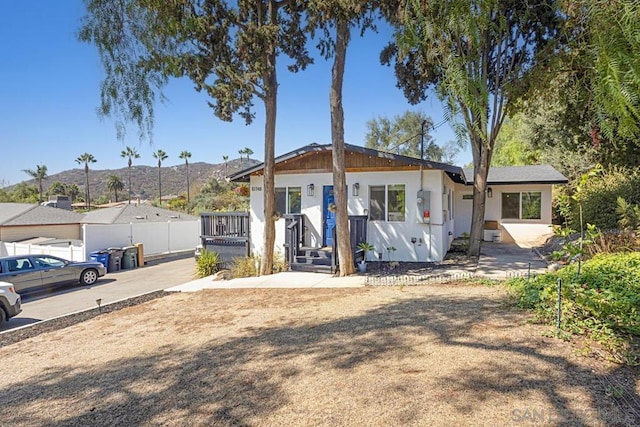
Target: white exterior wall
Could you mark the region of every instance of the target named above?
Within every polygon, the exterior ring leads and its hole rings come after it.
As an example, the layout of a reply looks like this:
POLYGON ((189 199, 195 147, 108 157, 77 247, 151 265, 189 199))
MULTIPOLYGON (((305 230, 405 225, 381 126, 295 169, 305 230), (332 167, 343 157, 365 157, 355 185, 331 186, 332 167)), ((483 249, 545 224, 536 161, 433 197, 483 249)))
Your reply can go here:
MULTIPOLYGON (((552 211, 552 184, 530 184, 528 185, 488 185, 492 190, 492 198, 486 197, 485 220, 497 220, 501 230, 502 240, 514 242, 525 245, 538 241, 551 233, 552 211), (526 220, 502 219, 502 193, 510 193, 512 192, 541 192, 542 199, 540 220, 526 220)), ((455 236, 459 236, 464 232, 469 233, 471 222, 472 200, 463 200, 462 195, 467 194, 473 194, 473 186, 456 185, 455 207, 457 218, 455 232, 455 236)))
MULTIPOLYGON (((424 190, 431 191, 431 224, 420 222, 422 214, 417 205, 417 193, 420 188, 420 176, 418 171, 361 172, 347 173, 348 211, 349 215, 364 215, 369 208, 369 185, 382 185, 405 184, 406 199, 406 220, 402 222, 368 221, 367 239, 375 248, 376 252, 383 252, 383 260, 388 260, 388 254, 385 248, 393 246, 397 250, 390 255, 393 261, 437 261, 442 260, 453 237, 454 221, 449 219, 446 203, 447 198, 443 196, 443 186, 453 191, 454 185, 442 171, 425 170, 423 174, 424 190), (359 196, 355 197, 352 194, 353 183, 360 183, 359 196), (416 240, 416 244, 410 243, 413 236, 416 240)), ((305 234, 305 245, 317 247, 322 245, 322 218, 323 186, 332 185, 332 173, 312 173, 304 175, 292 174, 275 175, 275 187, 302 187, 301 213, 306 215, 308 229, 305 234), (314 196, 307 196, 307 188, 308 184, 314 184, 314 196)), ((251 193, 250 197, 251 249, 254 254, 261 253, 263 245, 264 218, 262 177, 252 176, 250 182, 251 193)), ((283 254, 285 236, 284 219, 276 221, 276 233, 275 250, 283 254)))

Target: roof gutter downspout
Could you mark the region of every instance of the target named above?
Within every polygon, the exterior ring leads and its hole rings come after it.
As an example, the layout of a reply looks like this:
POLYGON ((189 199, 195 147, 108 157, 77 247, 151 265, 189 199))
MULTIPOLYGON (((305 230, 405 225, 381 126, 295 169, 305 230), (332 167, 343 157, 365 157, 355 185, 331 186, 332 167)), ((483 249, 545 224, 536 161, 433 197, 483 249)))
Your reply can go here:
MULTIPOLYGON (((420 191, 422 192, 424 189, 423 169, 424 153, 424 148, 425 126, 428 124, 426 119, 421 122, 421 131, 420 135, 421 139, 420 143, 421 147, 420 164, 420 191)), ((431 224, 430 220, 428 225, 429 239, 429 246, 428 257, 427 261, 432 261, 432 231, 431 224)), ((421 215, 421 213, 418 214, 421 215)))
POLYGON ((420 191, 423 191, 423 171, 424 149, 424 140, 425 128, 427 121, 426 119, 422 121, 421 126, 421 131, 420 135, 421 139, 420 144, 420 161, 421 159, 420 166, 420 191))

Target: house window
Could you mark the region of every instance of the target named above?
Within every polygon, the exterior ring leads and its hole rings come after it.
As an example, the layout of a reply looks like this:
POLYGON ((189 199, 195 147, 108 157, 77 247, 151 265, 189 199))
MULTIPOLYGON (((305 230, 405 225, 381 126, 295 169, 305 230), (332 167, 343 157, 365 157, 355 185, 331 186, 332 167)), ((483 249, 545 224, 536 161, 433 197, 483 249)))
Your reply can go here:
POLYGON ((405 185, 399 184, 400 185, 376 186, 369 186, 369 219, 372 221, 380 221, 401 222, 405 221, 406 216, 405 212, 406 208, 405 185))
POLYGON ((301 187, 288 187, 288 213, 293 214, 301 214, 301 196, 302 192, 301 187))
POLYGON ((297 214, 301 213, 301 187, 275 187, 275 204, 276 212, 283 214, 297 214))
POLYGON ((370 186, 370 194, 369 201, 370 199, 369 217, 371 221, 383 221, 385 217, 386 206, 385 199, 385 186, 370 186))
POLYGON ((502 193, 502 219, 522 219, 526 220, 531 219, 541 219, 541 192, 515 192, 511 193, 502 193))

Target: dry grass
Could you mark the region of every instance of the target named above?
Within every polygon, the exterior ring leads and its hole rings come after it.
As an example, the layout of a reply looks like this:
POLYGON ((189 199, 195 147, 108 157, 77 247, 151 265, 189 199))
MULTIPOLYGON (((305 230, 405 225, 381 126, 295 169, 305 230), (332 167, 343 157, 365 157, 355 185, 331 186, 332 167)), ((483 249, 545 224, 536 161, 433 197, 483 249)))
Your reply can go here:
POLYGON ((3 371, 0 380, 1 425, 254 425, 258 426, 321 425, 633 425, 640 413, 634 406, 640 393, 639 372, 578 356, 571 344, 543 336, 547 328, 531 324, 525 315, 507 306, 504 293, 499 287, 436 285, 423 287, 392 288, 275 290, 215 290, 191 294, 177 294, 104 315, 67 328, 43 334, 0 349, 3 371))

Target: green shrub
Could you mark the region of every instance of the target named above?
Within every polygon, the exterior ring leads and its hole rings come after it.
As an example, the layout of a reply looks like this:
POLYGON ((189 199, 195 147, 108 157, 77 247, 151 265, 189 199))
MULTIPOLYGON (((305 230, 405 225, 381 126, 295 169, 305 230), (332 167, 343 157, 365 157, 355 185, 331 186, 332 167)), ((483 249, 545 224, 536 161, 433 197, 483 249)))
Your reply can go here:
MULTIPOLYGON (((618 205, 618 197, 622 197, 629 205, 640 204, 640 169, 613 168, 603 172, 597 177, 592 178, 582 184, 580 197, 582 201, 583 213, 583 224, 591 223, 603 230, 617 229, 620 217, 617 211, 618 205)), ((577 201, 573 200, 571 206, 571 211, 569 216, 571 228, 580 229, 579 212, 577 201)))
POLYGON ((196 275, 201 278, 210 276, 218 272, 220 268, 222 260, 220 256, 217 252, 207 250, 203 250, 200 255, 196 262, 196 275))
POLYGON ((562 278, 563 288, 562 296, 563 302, 562 325, 564 331, 576 334, 586 335, 600 343, 616 360, 631 364, 640 363, 640 356, 632 351, 634 340, 640 339, 640 252, 620 254, 600 254, 582 264, 580 276, 574 263, 556 272, 542 275, 528 281, 524 279, 512 279, 507 282, 508 287, 520 307, 535 310, 540 319, 552 323, 556 321, 557 280, 562 278))

